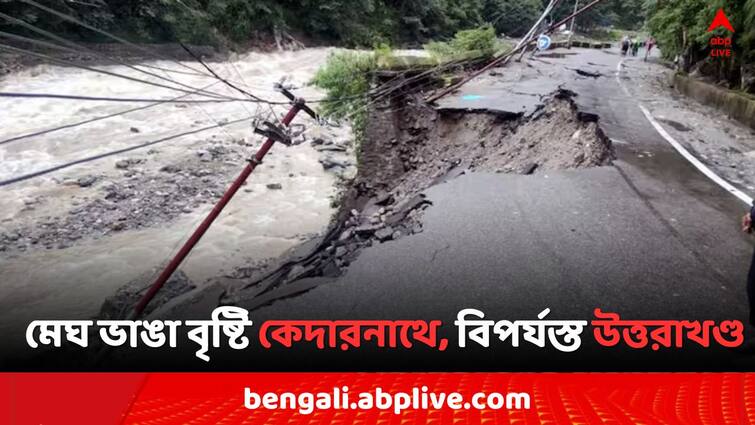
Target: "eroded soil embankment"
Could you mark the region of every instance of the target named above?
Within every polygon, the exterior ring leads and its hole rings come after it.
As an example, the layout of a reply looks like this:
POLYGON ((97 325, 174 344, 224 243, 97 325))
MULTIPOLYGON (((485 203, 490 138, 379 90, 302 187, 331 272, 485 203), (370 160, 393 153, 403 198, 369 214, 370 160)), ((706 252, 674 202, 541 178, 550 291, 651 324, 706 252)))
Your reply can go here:
POLYGON ((236 302, 252 309, 278 299, 308 290, 337 276, 357 257, 363 248, 393 240, 422 231, 422 212, 430 203, 421 193, 431 186, 469 171, 531 174, 549 170, 592 167, 610 164, 614 155, 609 139, 604 136, 595 116, 580 113, 572 102, 573 92, 559 91, 543 102, 542 106, 529 116, 482 110, 437 110, 423 103, 419 98, 405 97, 371 111, 365 139, 360 148, 358 175, 343 193, 340 210, 326 235, 284 257, 274 267, 252 271, 239 285, 226 285, 225 302, 236 302))
POLYGON ((367 133, 367 139, 361 150, 360 165, 356 185, 366 184, 376 189, 389 190, 399 193, 425 189, 437 179, 455 168, 486 171, 529 174, 541 170, 589 167, 608 164, 612 158, 612 148, 597 124, 597 117, 579 113, 571 100, 572 93, 561 90, 545 101, 537 111, 530 116, 483 110, 466 110, 434 109, 422 104, 412 104, 385 112, 377 111, 373 114, 367 133))

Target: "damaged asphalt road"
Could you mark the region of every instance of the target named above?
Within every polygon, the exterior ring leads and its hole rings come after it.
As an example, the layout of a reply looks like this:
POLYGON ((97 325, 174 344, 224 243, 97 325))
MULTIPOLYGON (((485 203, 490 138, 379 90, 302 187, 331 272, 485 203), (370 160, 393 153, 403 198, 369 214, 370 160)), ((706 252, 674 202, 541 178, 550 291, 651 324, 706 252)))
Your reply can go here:
MULTIPOLYGON (((590 320, 594 308, 617 312, 627 319, 747 320, 745 280, 752 247, 736 226, 744 207, 691 166, 670 147, 644 119, 634 99, 622 92, 614 78, 582 76, 568 68, 604 73, 616 67, 620 57, 612 52, 574 49, 579 54, 548 58, 555 66, 537 61, 510 65, 502 74, 476 79, 455 94, 439 101, 439 110, 486 110, 521 116, 536 114, 544 98, 560 89, 573 92, 577 114, 587 120, 597 118, 600 129, 613 143, 614 157, 609 166, 536 168, 533 173, 496 173, 496 169, 483 167, 437 184, 422 192, 433 205, 421 212, 421 232, 396 240, 362 247, 359 255, 334 277, 306 277, 280 287, 282 297, 264 297, 266 292, 236 296, 232 302, 254 310, 250 317, 257 323, 272 319, 438 319, 444 322, 443 334, 452 344, 447 353, 425 350, 373 350, 368 347, 348 352, 315 350, 299 344, 296 350, 260 350, 255 346, 244 352, 218 352, 213 362, 220 369, 244 368, 285 369, 332 369, 333 365, 356 370, 488 370, 504 366, 510 370, 599 370, 738 369, 754 360, 750 354, 717 348, 662 352, 599 348, 585 332, 582 347, 577 353, 563 353, 549 349, 516 348, 493 341, 490 349, 453 349, 458 336, 452 324, 461 308, 477 308, 493 320, 533 319, 543 310, 550 307, 552 319, 590 320)), ((197 297, 165 312, 174 318, 207 318, 223 291, 215 291, 213 296, 197 297)), ((197 366, 189 354, 184 365, 176 365, 174 356, 157 357, 150 361, 179 368, 197 366)), ((139 355, 125 361, 139 365, 139 355)), ((554 137, 554 143, 564 143, 563 137, 554 137)))
MULTIPOLYGON (((421 191, 470 171, 524 174, 571 168, 585 168, 610 164, 614 154, 610 143, 593 118, 579 113, 572 99, 573 93, 561 89, 548 95, 530 115, 484 110, 432 109, 411 98, 394 100, 392 105, 384 106, 395 108, 405 105, 400 115, 377 108, 372 112, 360 153, 359 173, 341 199, 341 210, 326 235, 298 248, 280 264, 264 267, 242 286, 226 282, 226 291, 220 302, 245 305, 251 310, 296 293, 290 285, 305 278, 316 278, 317 285, 328 282, 325 278, 338 278, 365 248, 421 233, 423 211, 432 203, 421 191)), ((299 283, 300 292, 316 286, 299 283)))

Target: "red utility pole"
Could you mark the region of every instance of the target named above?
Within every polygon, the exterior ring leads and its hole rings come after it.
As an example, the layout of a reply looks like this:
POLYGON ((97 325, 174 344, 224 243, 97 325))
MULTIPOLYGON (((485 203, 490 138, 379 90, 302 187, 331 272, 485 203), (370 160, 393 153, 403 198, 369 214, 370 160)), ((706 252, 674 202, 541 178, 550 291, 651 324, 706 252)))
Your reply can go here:
MULTIPOLYGON (((249 162, 240 174, 227 190, 211 211, 177 253, 140 300, 135 306, 130 317, 135 318, 141 315, 148 304, 167 281, 199 241, 232 198, 272 147, 275 142, 273 138, 269 137, 249 162)), ((283 125, 288 126, 300 110, 304 110, 308 113, 314 114, 310 108, 306 106, 303 100, 294 98, 289 92, 282 91, 294 104, 282 120, 283 125)))
POLYGON ((549 33, 553 31, 570 20, 574 18, 591 9, 595 6, 604 0, 595 0, 581 8, 567 17, 556 23, 551 26, 545 33, 549 33))
MULTIPOLYGON (((567 48, 571 49, 572 42, 572 38, 574 34, 575 21, 576 19, 574 16, 571 20, 570 27, 570 31, 568 39, 567 48)), ((574 10, 573 14, 577 14, 576 13, 578 9, 579 0, 575 0, 574 10)))

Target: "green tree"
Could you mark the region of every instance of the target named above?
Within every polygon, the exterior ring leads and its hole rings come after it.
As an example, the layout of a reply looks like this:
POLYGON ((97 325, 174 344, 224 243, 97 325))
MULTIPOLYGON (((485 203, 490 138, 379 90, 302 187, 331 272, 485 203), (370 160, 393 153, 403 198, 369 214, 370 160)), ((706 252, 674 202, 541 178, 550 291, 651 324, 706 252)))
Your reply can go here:
MULTIPOLYGON (((576 21, 576 27, 585 31, 590 31, 599 27, 614 27, 619 29, 634 30, 640 29, 644 25, 645 19, 645 15, 644 0, 606 0, 589 10, 580 15, 576 21)), ((560 20, 572 14, 574 10, 574 0, 562 2, 556 9, 553 16, 556 20, 560 20)), ((579 5, 584 6, 592 0, 580 0, 579 5)))
POLYGON ((664 56, 669 59, 678 59, 681 67, 685 71, 696 71, 719 82, 751 92, 755 92, 755 71, 753 67, 755 56, 753 49, 755 42, 755 0, 714 1, 694 0, 670 0, 660 1, 650 0, 646 4, 650 18, 648 22, 648 28, 657 40, 664 56), (733 37, 733 55, 729 57, 709 57, 711 37, 733 37), (736 32, 732 34, 725 29, 719 28, 712 32, 706 31, 720 8, 724 9, 736 32))
POLYGON ((488 0, 485 5, 484 10, 484 14, 488 20, 494 27, 498 33, 504 34, 508 36, 522 36, 530 29, 544 9, 541 0, 488 0))
POLYGON ((377 68, 377 53, 350 52, 349 51, 332 53, 324 66, 320 68, 311 82, 326 91, 326 97, 319 107, 319 113, 326 117, 338 120, 350 120, 357 143, 362 141, 367 121, 367 94, 370 88, 370 72, 377 68))

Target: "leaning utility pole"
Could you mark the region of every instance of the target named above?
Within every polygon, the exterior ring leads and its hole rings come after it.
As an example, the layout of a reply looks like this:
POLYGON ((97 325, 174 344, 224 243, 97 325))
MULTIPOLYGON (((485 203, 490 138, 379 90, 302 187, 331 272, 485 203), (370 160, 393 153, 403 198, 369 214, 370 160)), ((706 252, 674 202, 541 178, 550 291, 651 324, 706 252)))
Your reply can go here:
POLYGON ((553 24, 546 32, 547 33, 551 32, 558 28, 562 25, 568 22, 573 18, 578 16, 587 11, 591 9, 595 6, 604 0, 595 0, 590 3, 582 7, 578 10, 572 14, 558 22, 553 24))
POLYGON ((458 82, 425 99, 426 103, 432 103, 459 88, 474 78, 494 67, 501 65, 505 65, 514 55, 521 51, 525 51, 529 43, 532 39, 546 17, 551 11, 561 0, 551 0, 544 11, 536 22, 512 50, 496 58, 480 69, 472 73, 458 82))
MULTIPOLYGON (((504 65, 516 54, 525 49, 542 21, 547 14, 544 12, 540 19, 514 49, 491 60, 487 65, 463 78, 458 82, 425 99, 425 102, 432 103, 458 89, 474 78, 496 66, 504 65)), ((604 0, 593 0, 592 2, 584 6, 572 14, 551 26, 543 33, 547 34, 553 31, 577 16, 589 10, 604 0)), ((554 2, 559 0, 552 0, 549 4, 549 8, 546 8, 546 12, 550 13, 550 8, 554 7, 554 2)))
MULTIPOLYGON (((572 38, 574 34, 574 30, 576 17, 573 17, 570 24, 570 28, 569 31, 570 31, 567 44, 567 48, 569 49, 571 48, 572 38)), ((578 10, 579 0, 575 0, 573 15, 576 14, 577 10, 578 10)))
MULTIPOLYGON (((284 129, 272 123, 265 122, 266 129, 257 128, 254 132, 266 136, 267 139, 254 156, 248 159, 245 167, 206 217, 163 270, 134 307, 129 317, 132 320, 137 318, 142 314, 149 303, 177 269, 217 218, 239 189, 261 162, 276 141, 287 145, 291 145, 291 140, 286 134, 284 129)), ((295 96, 280 85, 276 85, 276 89, 291 101, 291 108, 281 121, 282 126, 288 127, 298 112, 303 111, 317 120, 317 115, 310 107, 306 105, 304 100, 295 96)))
MULTIPOLYGON (((534 40, 539 34, 544 21, 559 4, 562 0, 551 0, 543 13, 527 35, 534 40)), ((525 43, 523 48, 519 56, 516 60, 517 62, 521 61, 525 54, 527 50, 527 46, 530 40, 529 39, 523 40, 525 43)))

